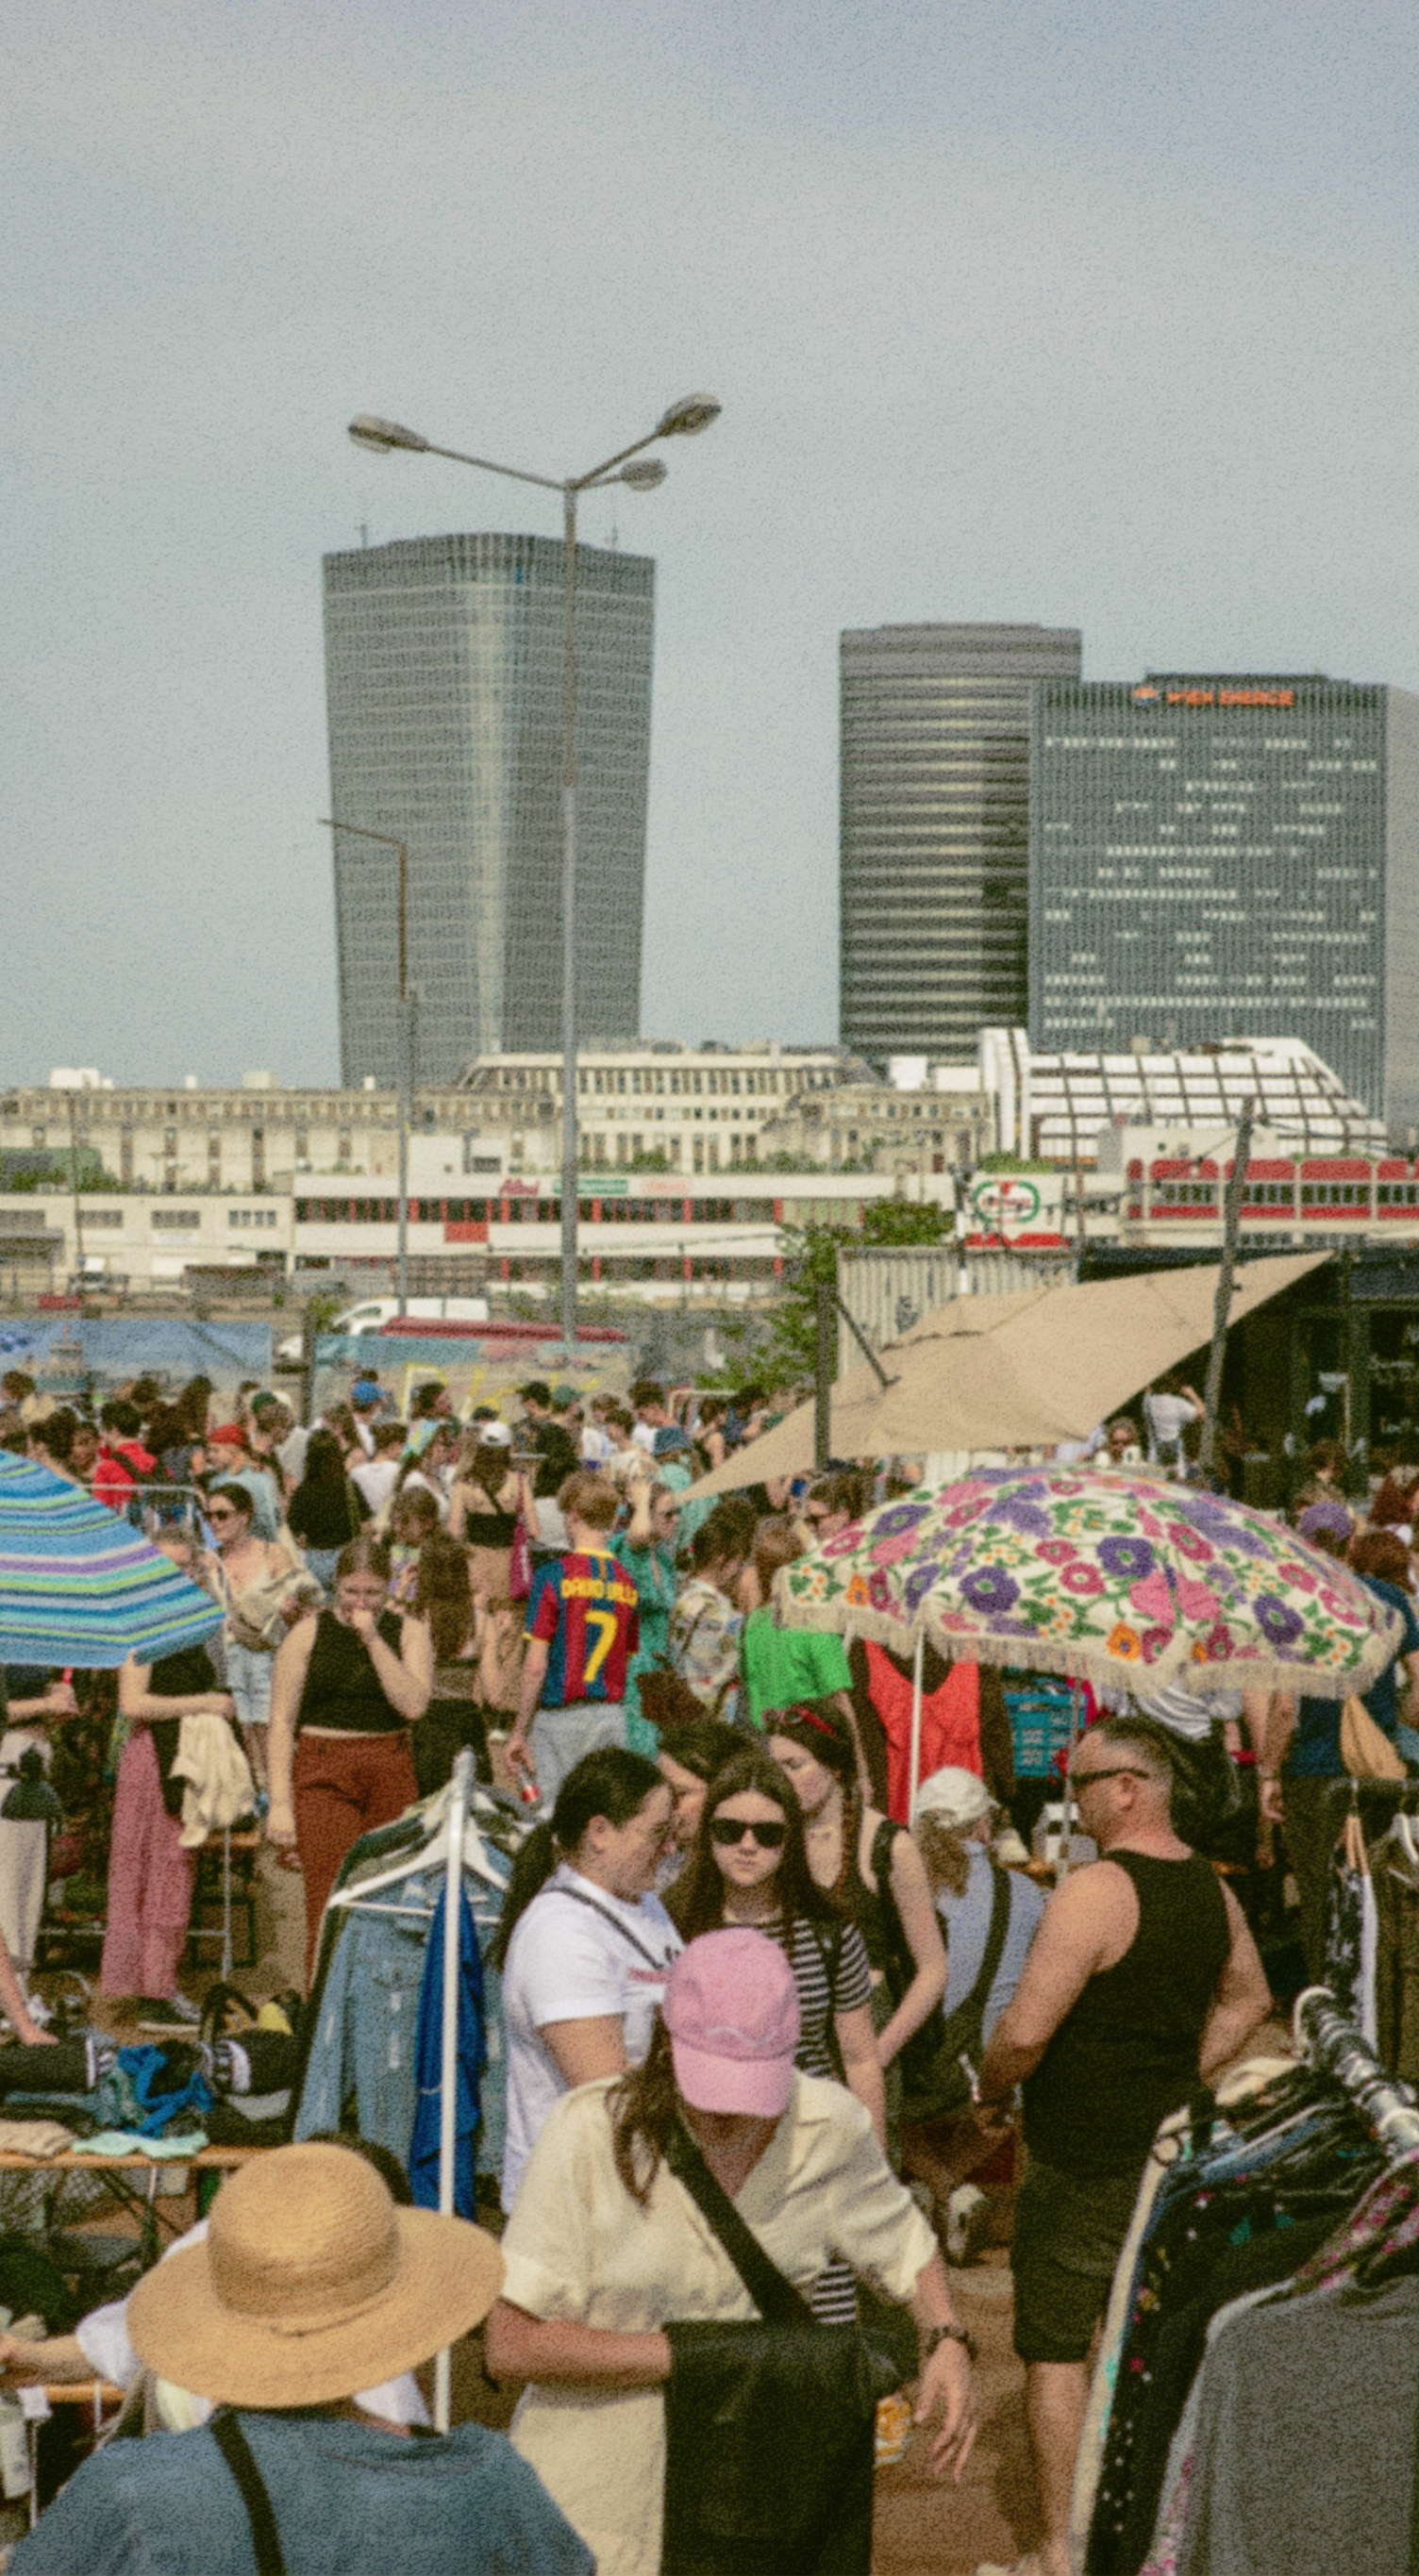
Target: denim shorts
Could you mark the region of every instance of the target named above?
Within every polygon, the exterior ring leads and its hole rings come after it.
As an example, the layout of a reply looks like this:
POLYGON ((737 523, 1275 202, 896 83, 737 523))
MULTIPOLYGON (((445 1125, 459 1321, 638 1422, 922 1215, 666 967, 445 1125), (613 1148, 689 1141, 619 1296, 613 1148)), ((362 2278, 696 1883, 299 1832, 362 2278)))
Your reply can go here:
POLYGON ((254 1650, 229 1641, 226 1646, 226 1687, 234 1700, 239 1721, 248 1727, 269 1725, 273 1658, 271 1652, 254 1650))

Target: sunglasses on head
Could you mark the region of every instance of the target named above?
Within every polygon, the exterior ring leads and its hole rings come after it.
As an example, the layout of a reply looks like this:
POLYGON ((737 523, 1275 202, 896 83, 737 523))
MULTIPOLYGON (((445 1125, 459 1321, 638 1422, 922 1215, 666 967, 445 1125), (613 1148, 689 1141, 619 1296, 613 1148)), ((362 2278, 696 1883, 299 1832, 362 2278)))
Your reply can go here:
POLYGON ((766 1822, 742 1820, 717 1816, 711 1820, 709 1829, 712 1842, 723 1849, 740 1845, 747 1834, 762 1850, 780 1850, 785 1843, 787 1830, 786 1822, 766 1822))

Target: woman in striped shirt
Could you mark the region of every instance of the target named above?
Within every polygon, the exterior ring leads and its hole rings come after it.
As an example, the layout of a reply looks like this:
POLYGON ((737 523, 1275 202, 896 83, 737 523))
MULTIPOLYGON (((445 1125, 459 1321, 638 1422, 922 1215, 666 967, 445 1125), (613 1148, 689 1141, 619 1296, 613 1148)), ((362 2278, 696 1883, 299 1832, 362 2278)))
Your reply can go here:
MULTIPOLYGON (((750 1925, 780 1942, 793 1968, 800 2006, 800 2038, 794 2061, 802 2073, 844 2081, 866 2110, 879 2144, 885 2148, 885 2088, 872 2017, 870 1968, 861 1933, 813 1879, 806 1857, 801 1810, 787 1777, 765 1753, 750 1747, 720 1770, 708 1791, 694 1849, 667 1903, 686 1941, 727 1925, 750 1925)), ((814 2287, 812 2306, 822 2322, 850 2320, 856 2315, 854 2278, 847 2265, 833 2265, 814 2287)))

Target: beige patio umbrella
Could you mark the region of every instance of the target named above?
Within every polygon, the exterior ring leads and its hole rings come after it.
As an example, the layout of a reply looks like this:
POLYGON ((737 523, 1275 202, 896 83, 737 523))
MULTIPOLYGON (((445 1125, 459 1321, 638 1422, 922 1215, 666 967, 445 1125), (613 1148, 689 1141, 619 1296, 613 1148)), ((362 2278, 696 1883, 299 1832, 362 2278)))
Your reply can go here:
MULTIPOLYGON (((1211 1265, 951 1301, 879 1353, 888 1389, 864 1363, 832 1390, 830 1454, 855 1459, 946 1450, 1033 1448, 1083 1436, 1211 1338, 1218 1269, 1211 1265)), ((813 1470, 815 1407, 809 1402, 689 1489, 692 1495, 710 1497, 769 1479, 813 1470)), ((1237 1269, 1228 1322, 1233 1326, 1327 1259, 1318 1252, 1250 1261, 1237 1269)))

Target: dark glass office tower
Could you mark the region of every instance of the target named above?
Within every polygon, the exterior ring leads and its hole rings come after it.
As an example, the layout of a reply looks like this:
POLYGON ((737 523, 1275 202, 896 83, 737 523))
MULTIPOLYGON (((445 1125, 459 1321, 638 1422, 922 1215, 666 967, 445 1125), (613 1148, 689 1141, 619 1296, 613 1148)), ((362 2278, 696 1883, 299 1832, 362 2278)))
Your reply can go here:
POLYGON ((1419 1122, 1419 698, 1399 690, 1306 676, 1151 674, 1141 684, 1046 681, 1037 692, 1032 750, 1029 1038, 1038 1051, 1119 1049, 1142 1037, 1166 1052, 1252 1035, 1301 1038, 1394 1133, 1419 1122))
POLYGON ((982 1025, 1020 1022, 1027 994, 1028 849, 1030 692, 1033 681, 1056 675, 1077 679, 1081 662, 1081 634, 1031 625, 929 625, 847 631, 841 638, 840 974, 842 1040, 873 1062, 903 1052, 969 1062, 982 1025))
MULTIPOLYGON (((538 537, 487 534, 435 536, 325 558, 325 635, 332 811, 339 820, 397 834, 409 841, 409 978, 419 989, 417 1059, 422 1080, 452 1080, 475 1055, 560 1046, 564 546, 538 537)), ((579 773, 578 1024, 585 1040, 629 1038, 638 1031, 651 690, 654 562, 645 558, 578 546, 579 773)), ((395 852, 337 833, 335 867, 343 1081, 395 1080, 397 969, 395 852)))

